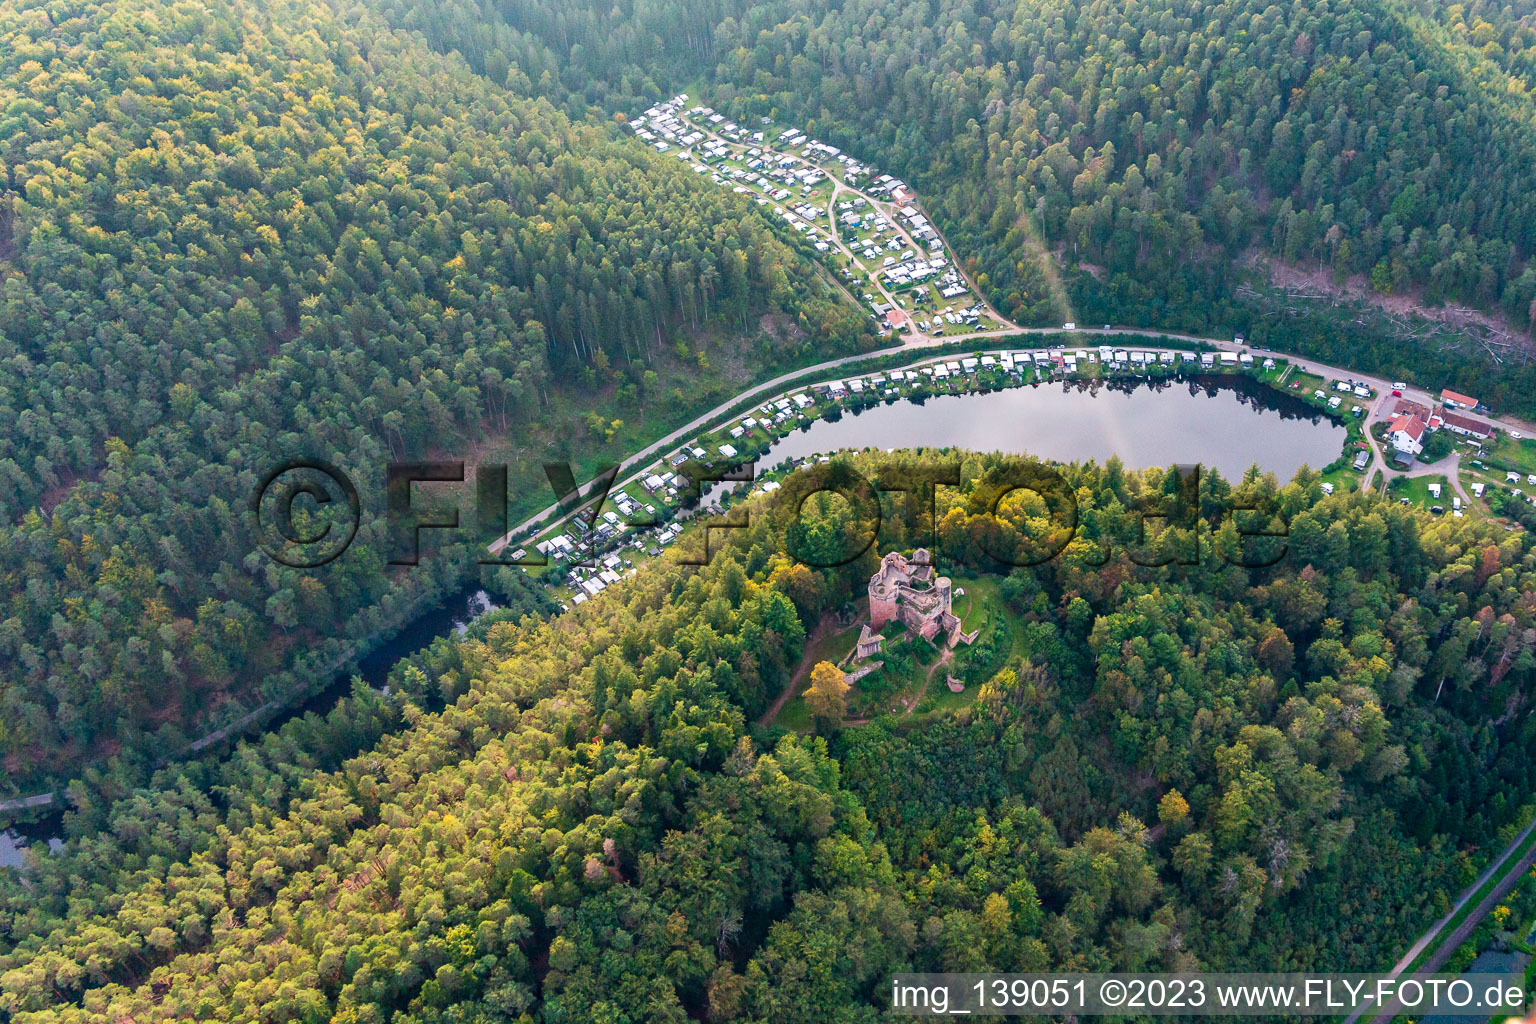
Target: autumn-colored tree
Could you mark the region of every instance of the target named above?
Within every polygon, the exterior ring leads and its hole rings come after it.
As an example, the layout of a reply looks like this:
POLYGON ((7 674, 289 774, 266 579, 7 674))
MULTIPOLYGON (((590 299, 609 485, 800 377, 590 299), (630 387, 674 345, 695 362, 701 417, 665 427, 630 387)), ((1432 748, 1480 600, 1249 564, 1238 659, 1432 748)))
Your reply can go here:
POLYGON ((827 661, 821 661, 813 667, 810 676, 812 682, 803 695, 809 709, 818 720, 836 725, 840 725, 847 712, 846 696, 850 688, 845 676, 835 665, 827 661))
POLYGON ((1500 553, 1497 545, 1489 544, 1482 549, 1477 575, 1477 583, 1479 587, 1483 586, 1490 577, 1499 571, 1500 565, 1500 553))
POLYGON ((1165 826, 1171 836, 1181 836, 1187 824, 1190 806, 1178 789, 1170 789, 1160 800, 1158 806, 1159 821, 1165 826))
POLYGON ((1284 631, 1275 627, 1268 632, 1255 651, 1257 659, 1277 678, 1283 678, 1289 674, 1294 664, 1294 647, 1284 631))

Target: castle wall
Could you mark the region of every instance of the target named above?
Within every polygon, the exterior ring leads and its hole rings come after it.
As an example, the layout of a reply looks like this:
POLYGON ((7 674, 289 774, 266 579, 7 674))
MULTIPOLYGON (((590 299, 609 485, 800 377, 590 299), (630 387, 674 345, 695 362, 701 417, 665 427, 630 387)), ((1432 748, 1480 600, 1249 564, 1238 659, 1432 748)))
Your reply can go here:
POLYGON ((925 572, 931 572, 926 551, 910 563, 898 553, 888 553, 882 560, 880 571, 871 578, 869 588, 870 629, 878 631, 891 621, 898 621, 923 638, 931 639, 942 632, 952 645, 960 626, 951 613, 952 583, 948 577, 934 577, 930 587, 915 590, 911 584, 914 565, 925 572))
POLYGON ((893 598, 878 597, 872 591, 869 598, 870 620, 870 629, 877 631, 883 628, 888 622, 897 617, 899 611, 897 601, 893 598))

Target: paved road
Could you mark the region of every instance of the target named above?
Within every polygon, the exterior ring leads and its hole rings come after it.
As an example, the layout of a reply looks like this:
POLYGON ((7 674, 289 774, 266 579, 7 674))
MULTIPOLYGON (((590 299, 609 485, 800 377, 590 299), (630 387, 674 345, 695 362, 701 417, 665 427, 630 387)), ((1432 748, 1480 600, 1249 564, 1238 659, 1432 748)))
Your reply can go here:
MULTIPOLYGON (((786 373, 739 393, 623 461, 614 484, 615 489, 635 481, 642 473, 629 471, 642 469, 667 450, 723 418, 734 407, 750 400, 756 402, 779 397, 779 389, 800 377, 829 375, 838 368, 864 360, 958 343, 986 341, 978 351, 1007 349, 1025 339, 1047 339, 1058 335, 1093 336, 1119 335, 1186 343, 1203 344, 1224 351, 1243 351, 1251 349, 1228 338, 1214 338, 1141 327, 1080 328, 1071 332, 1055 327, 1028 328, 937 337, 923 335, 909 338, 906 344, 862 354, 838 358, 786 373)), ((1363 373, 1288 354, 1274 352, 1301 370, 1330 379, 1350 379, 1368 384, 1377 390, 1380 397, 1368 418, 1366 435, 1377 461, 1367 470, 1367 488, 1376 468, 1388 473, 1374 439, 1370 437, 1369 423, 1388 414, 1384 411, 1397 401, 1390 395, 1391 382, 1363 373)), ((545 524, 560 509, 554 503, 515 526, 506 536, 490 545, 491 552, 500 553, 512 536, 545 524)), ((1536 434, 1536 427, 1512 417, 1475 417, 1507 429, 1536 434)), ((1404 396, 1432 406, 1438 398, 1421 388, 1409 387, 1404 396)), ((584 494, 596 478, 580 487, 584 494)))
MULTIPOLYGON (((788 372, 741 392, 648 446, 622 462, 613 489, 617 489, 637 479, 640 473, 623 476, 626 472, 647 466, 664 452, 722 418, 734 407, 750 400, 776 396, 785 385, 808 374, 828 373, 844 365, 904 351, 905 345, 891 348, 829 360, 803 369, 788 372)), ((560 510, 556 502, 525 520, 503 537, 489 546, 492 553, 499 553, 513 536, 544 522, 560 510)), ((580 486, 580 492, 585 493, 598 477, 580 486)))
MULTIPOLYGON (((635 481, 654 459, 668 449, 724 417, 735 406, 762 398, 777 398, 776 390, 799 377, 824 374, 860 360, 937 346, 976 341, 990 342, 985 348, 1006 348, 1002 341, 1070 334, 1075 336, 1120 335, 1207 345, 1226 351, 1243 351, 1247 348, 1229 338, 1213 338, 1143 327, 1110 326, 1078 329, 1017 327, 994 310, 971 285, 985 309, 1007 327, 1003 329, 935 337, 917 330, 915 317, 909 317, 903 345, 870 353, 834 359, 786 373, 744 391, 661 438, 621 463, 613 486, 617 489, 635 481)), ((1345 378, 1368 383, 1381 397, 1364 424, 1374 459, 1365 478, 1367 488, 1379 468, 1384 484, 1391 473, 1376 442, 1370 437, 1369 424, 1385 416, 1391 401, 1391 382, 1297 356, 1284 356, 1299 369, 1331 379, 1345 378)), ((780 153, 800 165, 826 173, 835 186, 827 210, 835 244, 858 267, 864 264, 842 241, 836 225, 836 198, 844 191, 859 195, 887 216, 906 240, 916 245, 900 226, 900 219, 888 213, 877 200, 849 184, 832 171, 793 154, 780 153)), ((512 537, 547 523, 559 510, 558 502, 529 517, 489 546, 492 553, 502 552, 512 537)), ((716 134, 706 125, 698 125, 680 109, 678 118, 739 155, 748 148, 716 134)), ((1511 418, 1492 420, 1504 428, 1536 434, 1536 427, 1511 418)), ((1433 407, 1437 398, 1422 389, 1408 388, 1404 395, 1433 407)), ((876 269, 869 280, 894 308, 894 299, 879 281, 876 269)), ((953 250, 940 231, 939 235, 952 266, 963 272, 953 250)), ((762 197, 778 211, 786 209, 768 197, 762 197)), ((583 494, 596 482, 596 478, 579 487, 583 494)), ((780 152, 764 145, 764 151, 780 152)))
MULTIPOLYGON (((1391 978, 1401 975, 1427 947, 1436 941, 1452 919, 1457 916, 1476 893, 1489 879, 1502 872, 1500 880, 1466 918, 1439 945, 1417 974, 1431 974, 1439 970, 1482 920, 1536 862, 1536 845, 1510 867, 1508 863, 1513 854, 1536 827, 1536 818, 1526 827, 1459 896, 1446 915, 1429 928, 1387 973, 1391 978)), ((1395 1002, 1383 1008, 1373 1020, 1371 1024, 1388 1024, 1403 1007, 1395 1002)), ((1365 1010, 1357 1010, 1345 1018, 1343 1024, 1355 1024, 1364 1014, 1365 1010)))
POLYGON ((1446 475, 1452 489, 1462 500, 1464 505, 1470 504, 1471 499, 1463 487, 1459 478, 1459 470, 1462 456, 1462 452, 1455 452, 1434 463, 1419 463, 1407 471, 1394 471, 1394 476, 1408 479, 1442 475, 1446 475))
MULTIPOLYGON (((809 375, 822 376, 849 364, 901 353, 982 339, 997 342, 1035 336, 1047 336, 1065 333, 1061 328, 1021 328, 1014 331, 994 331, 944 337, 918 336, 901 345, 862 354, 846 356, 785 373, 741 392, 622 461, 611 489, 618 490, 644 475, 641 471, 665 452, 724 418, 731 409, 748 401, 756 402, 781 397, 780 391, 791 382, 809 375)), ((559 511, 559 502, 546 507, 512 528, 489 548, 493 554, 502 551, 513 537, 538 526, 553 525, 547 521, 559 511)), ((1081 334, 1129 334, 1149 338, 1162 337, 1177 341, 1222 344, 1216 339, 1203 339, 1188 335, 1168 334, 1145 329, 1099 331, 1077 331, 1081 334)), ((584 494, 600 479, 595 477, 578 488, 584 494)), ((986 348, 1007 349, 1009 345, 991 345, 986 348)))

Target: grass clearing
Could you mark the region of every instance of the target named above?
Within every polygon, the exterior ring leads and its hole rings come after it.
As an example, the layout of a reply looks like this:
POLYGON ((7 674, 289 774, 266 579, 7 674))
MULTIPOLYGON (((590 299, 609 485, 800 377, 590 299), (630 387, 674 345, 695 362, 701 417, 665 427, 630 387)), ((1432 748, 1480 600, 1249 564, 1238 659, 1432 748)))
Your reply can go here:
POLYGON ((1450 510, 1454 493, 1446 476, 1440 475, 1409 478, 1399 477, 1394 479, 1389 486, 1389 496, 1395 499, 1408 498, 1411 503, 1422 509, 1428 509, 1436 505, 1450 510), (1431 485, 1440 485, 1440 497, 1434 497, 1430 490, 1431 485))
POLYGON ((1488 442, 1488 454, 1487 461, 1490 466, 1506 466, 1510 469, 1526 474, 1536 473, 1536 439, 1528 438, 1514 439, 1506 433, 1501 432, 1494 441, 1488 442))

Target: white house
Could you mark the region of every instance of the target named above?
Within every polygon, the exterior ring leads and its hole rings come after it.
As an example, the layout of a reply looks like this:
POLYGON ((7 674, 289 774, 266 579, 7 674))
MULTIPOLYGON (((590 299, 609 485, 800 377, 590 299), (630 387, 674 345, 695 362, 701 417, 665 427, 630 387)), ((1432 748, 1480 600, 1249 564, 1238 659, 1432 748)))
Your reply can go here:
POLYGON ((1403 414, 1394 419, 1387 429, 1387 439, 1398 452, 1415 457, 1423 451, 1423 439, 1426 429, 1424 421, 1414 414, 1403 414))

